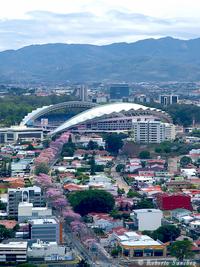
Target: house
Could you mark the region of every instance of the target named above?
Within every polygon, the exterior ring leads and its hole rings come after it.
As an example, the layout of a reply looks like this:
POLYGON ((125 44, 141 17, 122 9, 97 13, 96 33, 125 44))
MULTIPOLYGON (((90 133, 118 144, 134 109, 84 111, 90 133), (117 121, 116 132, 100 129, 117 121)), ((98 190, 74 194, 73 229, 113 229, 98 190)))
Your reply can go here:
POLYGON ((85 185, 78 185, 71 183, 69 184, 65 184, 63 187, 66 192, 69 192, 80 191, 89 189, 89 186, 85 185))
POLYGON ((117 196, 118 195, 117 190, 118 192, 118 187, 117 185, 112 183, 111 180, 112 179, 108 177, 104 174, 97 174, 99 175, 90 176, 90 182, 89 180, 88 186, 91 188, 102 189, 110 193, 115 196, 117 196))
POLYGON ((183 219, 183 217, 190 216, 192 213, 190 210, 178 208, 179 209, 175 209, 171 211, 171 217, 179 221, 180 223, 183 219))
POLYGON ((93 219, 93 223, 92 223, 91 227, 96 228, 100 228, 107 232, 111 231, 114 228, 118 227, 122 227, 123 225, 123 221, 118 219, 113 219, 109 214, 105 213, 90 213, 90 215, 93 219))
POLYGON ((190 168, 181 168, 181 174, 188 179, 191 179, 192 177, 196 177, 197 173, 197 172, 196 168, 192 167, 190 168))

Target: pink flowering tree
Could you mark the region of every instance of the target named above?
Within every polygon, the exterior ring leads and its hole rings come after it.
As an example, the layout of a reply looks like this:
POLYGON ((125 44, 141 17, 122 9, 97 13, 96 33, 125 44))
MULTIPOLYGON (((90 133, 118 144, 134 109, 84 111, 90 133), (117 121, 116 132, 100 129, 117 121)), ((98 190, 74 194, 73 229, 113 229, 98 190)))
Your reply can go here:
POLYGON ((60 197, 55 199, 55 200, 52 201, 52 206, 56 209, 60 209, 58 210, 62 211, 62 209, 66 207, 68 204, 68 203, 65 197, 64 196, 60 196, 60 197))
POLYGON ((62 194, 61 190, 60 190, 56 188, 50 187, 52 188, 48 188, 46 192, 46 195, 48 199, 53 200, 58 198, 63 195, 62 194))
POLYGON ((68 210, 64 210, 62 213, 63 217, 67 220, 66 221, 70 222, 73 221, 78 221, 82 218, 81 217, 77 212, 76 214, 73 210, 69 209, 68 210))
POLYGON ((51 186, 52 184, 52 182, 51 177, 45 174, 41 174, 37 176, 36 175, 35 182, 36 184, 42 188, 45 189, 51 186))

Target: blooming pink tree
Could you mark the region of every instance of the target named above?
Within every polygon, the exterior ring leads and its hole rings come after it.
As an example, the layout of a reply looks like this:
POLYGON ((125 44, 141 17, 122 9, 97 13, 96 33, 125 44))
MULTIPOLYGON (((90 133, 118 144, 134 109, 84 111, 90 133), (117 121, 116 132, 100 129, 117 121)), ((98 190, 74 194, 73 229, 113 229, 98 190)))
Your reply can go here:
POLYGON ((73 210, 69 209, 68 210, 64 210, 63 213, 62 212, 64 218, 67 219, 74 221, 78 221, 82 218, 81 217, 77 212, 76 214, 73 210))
POLYGON ((62 209, 68 205, 68 203, 65 197, 64 196, 60 196, 60 197, 55 199, 55 200, 52 201, 52 206, 57 209, 61 209, 59 210, 62 211, 62 209))
POLYGON ((35 182, 36 184, 44 189, 45 189, 52 185, 52 182, 51 177, 45 174, 40 174, 40 175, 35 177, 35 182))
POLYGON ((62 197, 62 193, 59 189, 51 187, 52 188, 48 188, 46 192, 46 195, 48 199, 56 199, 60 197, 61 195, 62 197))

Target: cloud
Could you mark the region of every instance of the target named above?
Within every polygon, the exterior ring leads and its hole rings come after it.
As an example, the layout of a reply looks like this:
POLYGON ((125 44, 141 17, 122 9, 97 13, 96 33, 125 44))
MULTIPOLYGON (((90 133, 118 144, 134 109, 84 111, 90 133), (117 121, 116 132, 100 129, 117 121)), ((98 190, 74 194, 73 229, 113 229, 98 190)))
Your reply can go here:
POLYGON ((200 36, 200 29, 195 25, 198 25, 200 19, 180 18, 174 18, 168 19, 150 16, 143 14, 117 10, 113 9, 100 15, 90 12, 78 12, 62 14, 38 10, 29 12, 27 12, 25 18, 21 19, 14 19, 0 20, 0 50, 13 49, 32 44, 53 43, 63 42, 64 43, 78 43, 105 44, 115 42, 130 42, 145 38, 154 38, 166 36, 171 36, 181 38, 194 38, 200 36))

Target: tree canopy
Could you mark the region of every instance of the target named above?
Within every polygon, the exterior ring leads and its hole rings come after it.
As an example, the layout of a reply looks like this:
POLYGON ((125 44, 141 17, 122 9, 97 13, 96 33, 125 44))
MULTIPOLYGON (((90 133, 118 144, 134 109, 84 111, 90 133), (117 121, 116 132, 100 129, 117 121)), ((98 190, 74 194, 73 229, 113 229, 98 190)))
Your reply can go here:
POLYGON ((112 134, 108 134, 105 139, 106 143, 106 148, 110 153, 117 154, 122 147, 123 145, 123 140, 122 140, 125 136, 123 134, 111 133, 112 134))
POLYGON ((81 215, 85 215, 91 212, 109 212, 113 209, 115 202, 113 196, 109 193, 103 190, 90 190, 92 189, 84 191, 76 192, 71 194, 68 199, 74 210, 76 212, 80 213, 81 215))
POLYGON ((134 208, 135 209, 149 209, 154 208, 154 206, 153 202, 147 199, 141 199, 134 208))
POLYGON ((141 151, 139 154, 139 158, 142 159, 149 159, 150 157, 150 152, 148 151, 141 151))
POLYGON ((178 260, 183 261, 185 259, 190 259, 192 256, 192 250, 191 252, 192 246, 192 242, 190 240, 186 239, 185 240, 179 241, 175 241, 170 247, 170 254, 178 259, 178 260))
POLYGON ((152 236, 155 240, 158 239, 162 242, 174 241, 176 238, 180 236, 180 229, 174 225, 165 225, 158 228, 158 229, 153 232, 152 236))
POLYGON ((35 166, 35 174, 38 175, 42 173, 44 174, 48 174, 49 172, 49 168, 47 164, 43 162, 40 163, 35 166))
POLYGON ((184 167, 191 163, 192 163, 192 159, 191 158, 187 156, 183 156, 180 161, 181 168, 182 167, 184 167))

